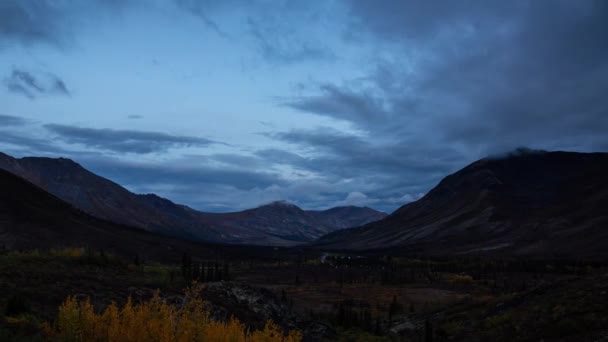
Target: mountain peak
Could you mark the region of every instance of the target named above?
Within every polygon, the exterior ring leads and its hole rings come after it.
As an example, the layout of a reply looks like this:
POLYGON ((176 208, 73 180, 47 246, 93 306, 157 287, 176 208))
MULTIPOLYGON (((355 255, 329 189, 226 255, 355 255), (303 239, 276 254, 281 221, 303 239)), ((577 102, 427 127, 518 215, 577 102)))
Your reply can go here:
POLYGON ((480 160, 446 177, 422 198, 403 206, 384 219, 368 225, 327 235, 319 241, 319 245, 339 249, 364 249, 401 248, 412 254, 443 255, 451 253, 467 254, 500 253, 522 256, 605 256, 606 237, 600 227, 607 226, 608 184, 605 176, 608 172, 608 153, 549 152, 524 150, 500 158, 480 160))
POLYGON ((532 156, 537 155, 549 153, 548 151, 540 149, 534 149, 526 147, 518 147, 516 149, 502 153, 488 156, 489 157, 483 158, 487 160, 506 159, 516 157, 528 156, 532 156))
POLYGON ((299 208, 298 206, 286 200, 278 200, 259 206, 260 207, 272 207, 291 208, 299 208))

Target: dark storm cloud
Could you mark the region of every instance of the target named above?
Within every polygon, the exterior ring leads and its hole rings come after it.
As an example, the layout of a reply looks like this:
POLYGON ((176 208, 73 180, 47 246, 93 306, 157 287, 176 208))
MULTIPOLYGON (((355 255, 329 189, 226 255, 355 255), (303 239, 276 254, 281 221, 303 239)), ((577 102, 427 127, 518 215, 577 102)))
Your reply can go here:
POLYGON ((363 124, 370 124, 375 121, 384 119, 385 114, 381 104, 377 99, 373 98, 370 94, 360 93, 346 87, 341 87, 329 84, 319 85, 319 94, 302 98, 295 98, 284 102, 283 105, 299 110, 350 121, 357 122, 363 124))
POLYGON ((376 142, 368 136, 358 136, 327 128, 321 128, 314 130, 295 130, 284 132, 266 134, 270 137, 303 149, 311 154, 306 157, 280 150, 262 150, 256 154, 265 159, 267 163, 286 163, 298 169, 317 173, 336 186, 333 190, 335 196, 345 197, 346 185, 338 185, 340 181, 348 180, 351 191, 361 193, 374 203, 374 207, 390 212, 397 206, 407 202, 434 186, 438 180, 449 172, 464 166, 466 163, 453 148, 440 146, 410 144, 405 139, 388 142, 376 142))
POLYGON ((22 69, 14 68, 9 76, 4 81, 6 88, 11 92, 20 94, 32 99, 33 99, 42 94, 51 94, 69 96, 70 94, 66 86, 64 81, 57 76, 49 73, 33 73, 22 69))
MULTIPOLYGON (((360 35, 368 32, 384 40, 401 42, 408 41, 426 42, 424 44, 435 44, 434 40, 443 35, 461 31, 480 30, 489 28, 493 29, 498 25, 502 25, 505 18, 512 18, 526 9, 530 1, 526 0, 518 1, 474 0, 452 1, 430 1, 414 0, 410 1, 390 0, 383 0, 378 2, 351 0, 345 0, 352 21, 350 31, 360 35)), ((347 37, 355 39, 354 34, 346 33, 347 37)))
MULTIPOLYGON (((353 20, 350 27, 360 35, 350 43, 379 45, 392 53, 391 58, 377 57, 362 85, 360 79, 346 80, 340 84, 322 84, 311 94, 289 99, 281 104, 300 110, 348 122, 365 134, 353 136, 338 132, 304 131, 276 132, 269 137, 299 145, 321 155, 303 162, 302 167, 310 169, 326 168, 344 177, 356 177, 361 184, 373 178, 388 180, 388 184, 400 186, 436 183, 440 177, 478 158, 524 145, 536 148, 590 151, 602 149, 608 142, 608 99, 605 95, 608 83, 608 3, 602 1, 558 2, 498 2, 476 1, 461 2, 391 1, 376 2, 348 1, 353 20), (429 181, 402 182, 404 177, 429 181)), ((377 187, 377 193, 388 190, 377 187)))
POLYGON ((20 133, 16 133, 12 131, 0 130, 0 144, 11 146, 11 151, 16 149, 22 152, 35 155, 47 153, 64 154, 69 152, 57 146, 52 142, 50 142, 46 139, 30 136, 20 133))
MULTIPOLYGON (((460 1, 447 4, 420 2, 397 2, 372 9, 363 2, 354 1, 351 6, 358 24, 376 37, 394 41, 403 38, 403 47, 420 48, 429 56, 415 62, 417 70, 412 74, 401 74, 401 86, 393 89, 386 87, 386 78, 378 73, 372 76, 379 89, 390 99, 391 117, 398 120, 388 123, 392 125, 410 121, 413 117, 432 116, 435 120, 432 133, 447 143, 459 143, 469 147, 491 151, 514 147, 516 143, 553 148, 594 149, 594 145, 604 141, 599 135, 608 128, 608 100, 602 95, 608 86, 608 45, 604 43, 608 30, 608 4, 602 1, 558 2, 539 1, 521 2, 473 2, 468 6, 460 1), (419 42, 414 37, 433 37, 432 43, 419 42)), ((391 70, 392 64, 377 63, 391 70)), ((340 97, 334 96, 335 101, 340 101, 340 97)))
POLYGON ((170 184, 176 187, 190 187, 201 190, 210 185, 228 185, 240 190, 248 190, 258 187, 265 187, 275 184, 284 184, 283 180, 274 174, 261 171, 251 171, 220 168, 216 168, 202 164, 193 165, 188 161, 172 161, 170 165, 159 163, 155 164, 133 163, 105 158, 87 159, 81 158, 83 164, 95 171, 120 183, 133 186, 141 186, 151 184, 170 184))
POLYGON ((58 135, 64 141, 71 144, 79 144, 90 147, 117 152, 126 152, 142 154, 165 151, 172 147, 207 146, 220 143, 208 139, 199 137, 179 136, 172 135, 165 133, 127 130, 101 129, 88 128, 55 124, 48 124, 43 126, 51 132, 58 135))
POLYGON ((7 115, 0 114, 0 126, 23 126, 29 123, 28 122, 28 121, 20 117, 18 117, 7 115))
MULTIPOLYGON (((332 129, 318 129, 316 130, 298 130, 273 134, 274 138, 303 148, 307 148, 314 152, 322 152, 316 156, 296 160, 293 156, 291 161, 318 171, 331 172, 337 177, 362 177, 391 178, 398 174, 402 176, 423 173, 427 174, 432 173, 442 174, 463 163, 458 158, 454 157, 455 151, 449 148, 427 146, 417 146, 400 140, 376 144, 367 137, 363 137, 346 134, 332 129)), ((279 158, 285 158, 280 154, 274 154, 279 158)))
POLYGON ((83 22, 82 17, 93 14, 97 16, 107 12, 113 13, 134 1, 128 0, 100 0, 86 1, 68 0, 64 1, 46 0, 2 0, 0 4, 0 49, 16 44, 29 45, 39 43, 46 43, 57 46, 65 47, 70 41, 75 29, 83 22))
POLYGON ((0 41, 3 45, 8 41, 16 41, 21 43, 48 42, 56 42, 57 36, 61 30, 61 26, 62 14, 50 2, 44 1, 14 1, 8 0, 0 2, 0 41))

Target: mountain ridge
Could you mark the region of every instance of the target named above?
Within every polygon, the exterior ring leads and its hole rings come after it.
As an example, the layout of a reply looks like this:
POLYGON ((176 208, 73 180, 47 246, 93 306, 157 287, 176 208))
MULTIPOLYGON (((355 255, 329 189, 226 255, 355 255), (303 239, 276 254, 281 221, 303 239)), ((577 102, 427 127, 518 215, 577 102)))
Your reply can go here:
POLYGON ((178 204, 154 194, 134 194, 119 184, 91 172, 71 159, 35 157, 14 158, 6 154, 0 153, 0 167, 28 180, 76 207, 94 216, 117 223, 141 228, 153 232, 188 239, 218 243, 288 245, 304 244, 332 231, 362 224, 384 216, 383 213, 363 208, 357 219, 352 219, 348 222, 336 217, 329 221, 317 213, 312 214, 286 201, 276 201, 254 208, 232 213, 214 213, 202 212, 184 205, 178 204), (286 211, 286 206, 292 210, 286 211))
POLYGON ((158 260, 171 260, 177 263, 183 252, 200 257, 211 257, 215 255, 217 246, 173 238, 155 234, 133 227, 117 224, 94 217, 75 207, 25 179, 0 168, 0 187, 4 190, 0 192, 0 239, 2 247, 11 250, 27 250, 40 249, 45 250, 64 247, 88 248, 94 252, 105 251, 123 256, 136 256, 158 260))
POLYGON ((528 153, 518 153, 499 158, 486 158, 476 161, 441 180, 438 185, 417 201, 406 204, 384 219, 354 228, 333 232, 319 239, 315 244, 322 248, 364 250, 388 248, 399 249, 404 253, 424 255, 497 255, 522 256, 583 257, 608 256, 604 249, 608 242, 608 221, 608 153, 590 153, 533 151, 528 153))

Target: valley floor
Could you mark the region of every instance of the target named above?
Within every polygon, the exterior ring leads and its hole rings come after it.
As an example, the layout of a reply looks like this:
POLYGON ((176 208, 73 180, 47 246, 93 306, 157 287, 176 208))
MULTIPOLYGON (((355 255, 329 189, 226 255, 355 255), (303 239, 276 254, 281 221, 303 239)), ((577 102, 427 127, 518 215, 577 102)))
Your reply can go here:
POLYGON ((156 288, 168 302, 179 302, 193 278, 206 284, 206 298, 210 303, 212 318, 222 320, 233 315, 254 329, 262 328, 266 320, 271 319, 284 328, 302 330, 305 340, 377 341, 608 341, 608 267, 599 263, 464 259, 452 260, 429 260, 336 254, 322 256, 314 251, 275 255, 263 258, 234 258, 223 260, 195 260, 179 265, 130 260, 81 249, 65 249, 49 252, 3 252, 0 256, 0 307, 3 311, 0 321, 0 341, 42 340, 40 327, 43 322, 52 322, 56 319, 59 305, 71 294, 79 298, 90 298, 96 310, 100 311, 112 302, 124 303, 129 296, 136 302, 152 297, 156 288))

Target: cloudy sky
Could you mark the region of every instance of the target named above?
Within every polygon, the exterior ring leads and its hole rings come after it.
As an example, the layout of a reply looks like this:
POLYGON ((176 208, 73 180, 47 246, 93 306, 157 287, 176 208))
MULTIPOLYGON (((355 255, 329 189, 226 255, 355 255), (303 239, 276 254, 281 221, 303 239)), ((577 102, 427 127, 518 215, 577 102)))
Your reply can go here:
POLYGON ((195 208, 210 211, 233 211, 284 198, 310 210, 348 204, 365 205, 389 212, 429 191, 442 177, 484 156, 499 154, 521 146, 549 150, 608 151, 608 1, 576 0, 490 1, 486 0, 422 1, 322 0, 318 1, 144 0, 1 0, 0 5, 0 150, 15 156, 66 156, 138 193, 154 193, 195 208))

